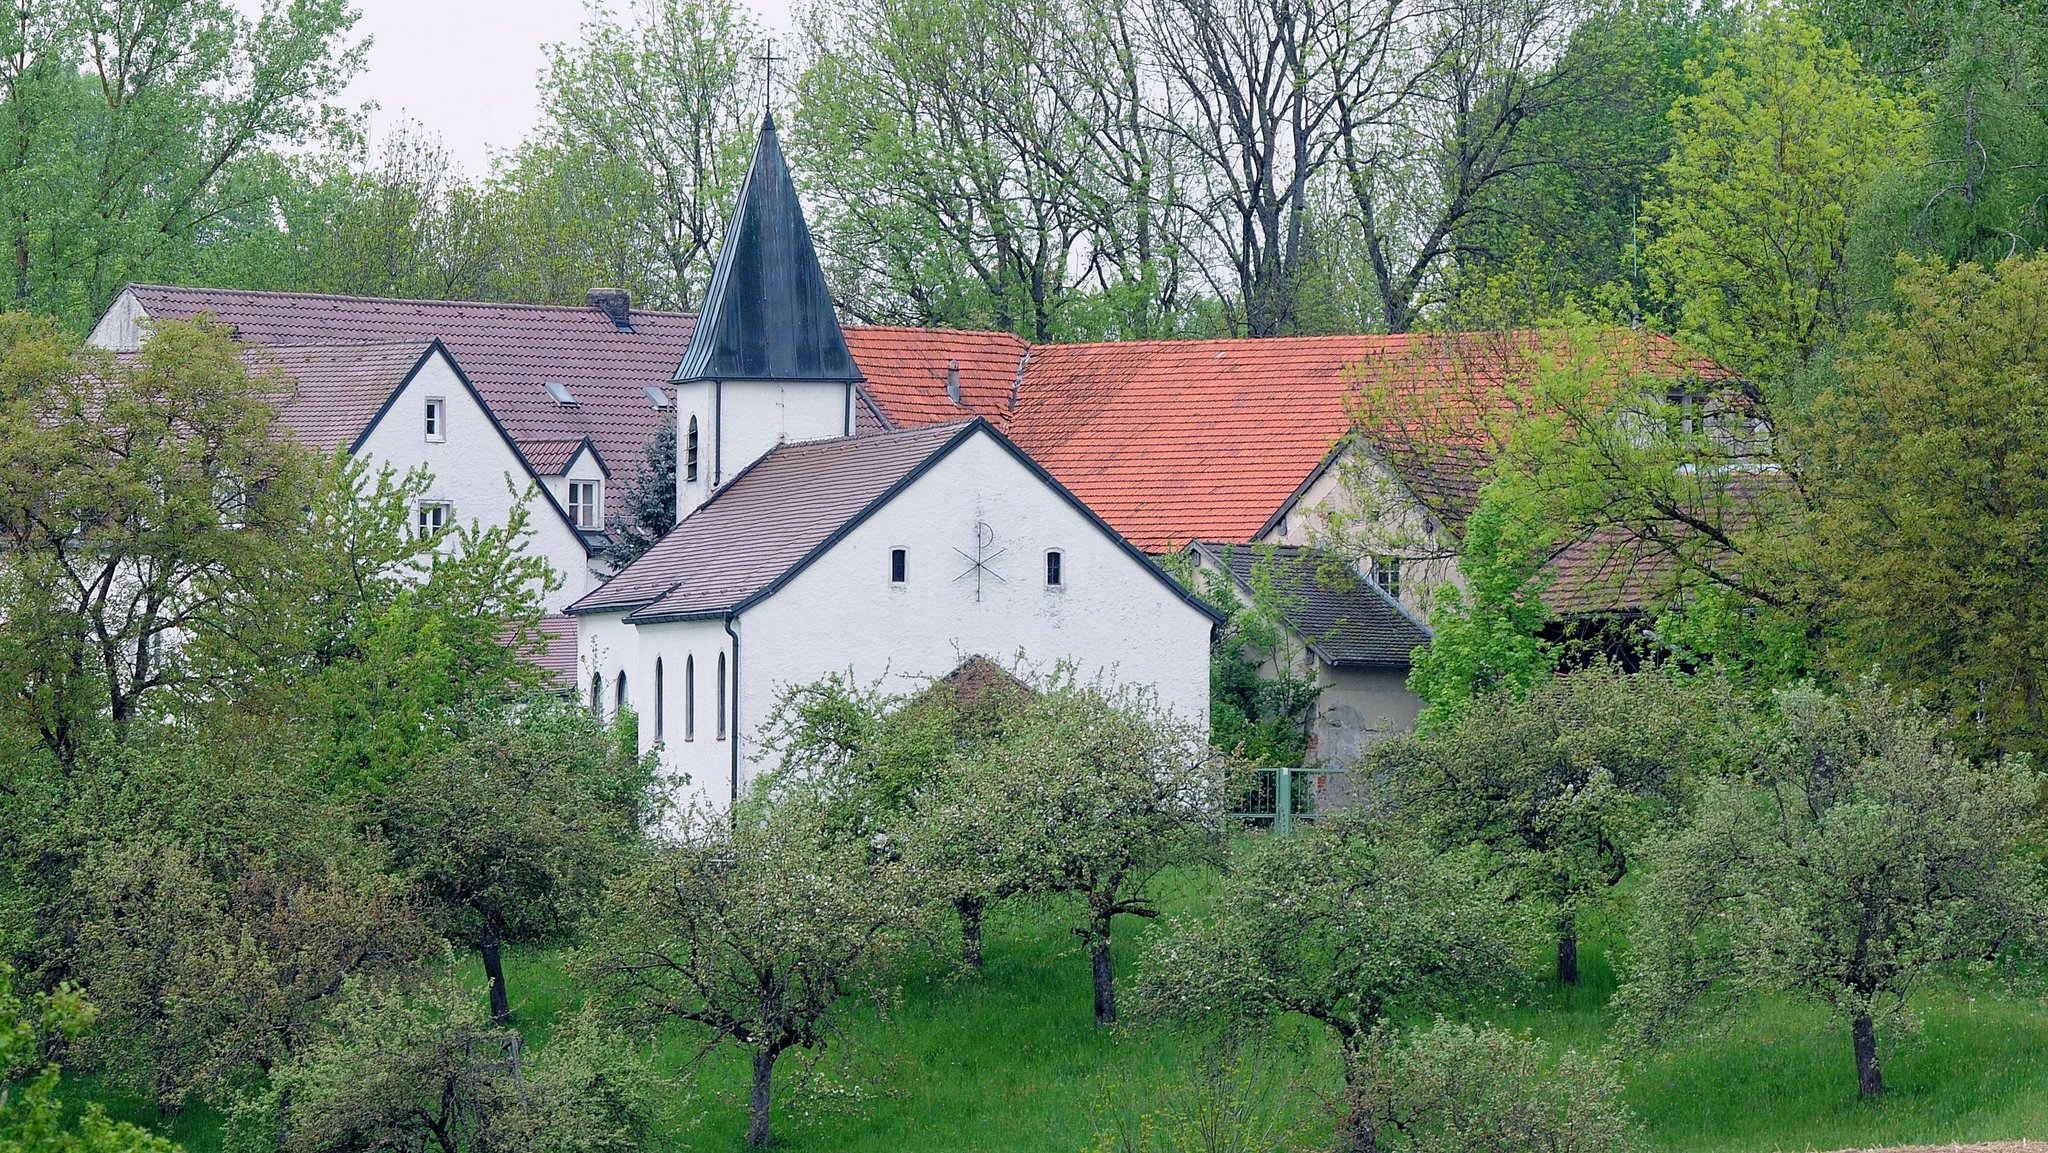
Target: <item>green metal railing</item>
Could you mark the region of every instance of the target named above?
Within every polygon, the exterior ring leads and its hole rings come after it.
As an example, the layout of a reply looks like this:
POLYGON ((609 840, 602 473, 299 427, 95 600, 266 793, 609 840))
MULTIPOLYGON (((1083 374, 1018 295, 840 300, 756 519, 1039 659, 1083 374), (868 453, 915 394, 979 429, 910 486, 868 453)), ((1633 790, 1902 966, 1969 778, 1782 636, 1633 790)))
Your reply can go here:
POLYGON ((1250 786, 1244 793, 1232 818, 1254 827, 1270 828, 1278 835, 1290 835, 1296 823, 1313 823, 1319 809, 1326 811, 1342 805, 1348 796, 1348 774, 1344 770, 1310 767, 1258 768, 1250 786))

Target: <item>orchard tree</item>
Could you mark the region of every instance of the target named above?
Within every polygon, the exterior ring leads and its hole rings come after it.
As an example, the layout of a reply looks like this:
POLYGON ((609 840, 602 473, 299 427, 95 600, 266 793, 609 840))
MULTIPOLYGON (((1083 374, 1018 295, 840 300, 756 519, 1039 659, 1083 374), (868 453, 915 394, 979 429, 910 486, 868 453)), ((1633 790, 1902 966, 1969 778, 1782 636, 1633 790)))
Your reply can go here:
POLYGON ((982 919, 992 904, 1021 892, 1026 881, 1000 851, 1000 822, 960 789, 957 766, 994 740, 1033 691, 1026 683, 986 658, 971 658, 952 675, 935 679, 916 693, 898 695, 854 683, 839 673, 786 692, 765 727, 765 740, 779 767, 766 785, 770 794, 822 805, 834 834, 857 844, 883 844, 924 878, 933 898, 947 902, 959 918, 962 958, 970 968, 980 968, 982 919))
POLYGON ((394 867, 424 894, 450 938, 477 948, 487 976, 492 1020, 504 1022, 511 1014, 501 954, 503 944, 553 942, 581 921, 638 839, 654 781, 648 764, 634 757, 582 706, 552 698, 529 698, 489 708, 468 719, 457 744, 411 772, 380 803, 378 825, 391 848, 394 867))
MULTIPOLYGON (((1363 1090, 1374 1037, 1394 1013, 1501 988, 1518 973, 1530 938, 1502 883, 1489 875, 1477 850, 1443 853, 1417 841, 1386 836, 1355 815, 1327 818, 1292 835, 1251 838, 1239 843, 1229 861, 1213 914, 1178 920, 1152 951, 1142 988, 1144 1001, 1164 1014, 1195 1017, 1217 1014, 1256 1021, 1295 1012, 1327 1026, 1341 1048, 1347 1092, 1363 1090)), ((1361 1153, 1375 1146, 1353 1143, 1361 1153)))
POLYGON ((1481 491, 1478 506, 1466 522, 1459 565, 1468 582, 1464 590, 1450 584, 1437 591, 1431 642, 1414 653, 1406 686, 1424 702, 1423 728, 1454 722, 1475 698, 1494 692, 1517 697, 1550 674, 1558 658, 1555 646, 1540 634, 1551 615, 1542 600, 1550 541, 1532 523, 1514 488, 1489 488, 1481 491))
POLYGON ((1417 1153, 1622 1153, 1643 1148, 1642 1133, 1622 1098, 1622 1083, 1612 1068, 1568 1048, 1554 1063, 1547 1043, 1495 1029, 1439 1021, 1432 1027, 1401 1035, 1385 1032, 1369 1048, 1362 1072, 1347 1092, 1347 1135, 1352 1149, 1417 1153))
POLYGON ((1694 682, 1659 668, 1628 675, 1605 664, 1536 683, 1522 700, 1504 688, 1478 696, 1453 720, 1385 742, 1368 753, 1369 773, 1387 783, 1400 816, 1444 849, 1480 844, 1512 894, 1554 919, 1557 935, 1556 978, 1563 985, 1579 981, 1577 922, 1627 874, 1638 842, 1674 817, 1692 781, 1724 766, 1736 754, 1737 727, 1733 703, 1717 681, 1694 682))
POLYGON ((1135 690, 1055 678, 1018 706, 999 739, 961 761, 948 821, 968 843, 986 847, 987 868, 1025 893, 1079 901, 1080 923, 1072 930, 1086 945, 1093 973, 1095 1022, 1105 1026, 1117 1021, 1112 933, 1117 916, 1158 917, 1151 884, 1163 869, 1211 857, 1221 845, 1235 758, 1205 744, 1200 731, 1165 712, 1151 697, 1135 690))
POLYGON ((266 1092, 237 1121, 263 1127, 247 1136, 286 1153, 337 1153, 367 1149, 403 1149, 450 1153, 540 1153, 564 1148, 619 1153, 645 1148, 653 1116, 654 1078, 627 1045, 585 1017, 562 1023, 537 1055, 528 1052, 519 1033, 488 1019, 479 1009, 477 994, 446 973, 410 985, 353 981, 337 996, 320 1034, 297 1059, 276 1071, 266 1092))
POLYGON ((789 801, 740 806, 730 815, 696 810, 684 814, 680 836, 611 887, 589 956, 590 974, 625 1016, 651 1031, 680 1020, 703 1029, 709 1046, 730 1042, 748 1052, 753 1062, 747 1143, 758 1148, 770 1140, 775 1065, 787 1051, 823 1048, 843 995, 872 978, 911 935, 924 893, 910 869, 832 833, 818 807, 789 801))
POLYGON ((2000 964, 2024 971, 2048 934, 2048 910, 2028 847, 2037 824, 2038 775, 2021 758, 1976 764, 1954 753, 1916 704, 1896 702, 1876 681, 1865 681, 1847 698, 1801 687, 1778 694, 1779 723, 1754 772, 1717 779, 1703 789, 1686 826, 1655 849, 1631 938, 1632 965, 1617 999, 1625 1019, 1648 1038, 1662 1037, 1685 1017, 1760 993, 1787 993, 1824 1005, 1849 1033, 1861 1096, 1883 1092, 1880 1040, 1910 1026, 1909 995, 1947 966, 2000 964))

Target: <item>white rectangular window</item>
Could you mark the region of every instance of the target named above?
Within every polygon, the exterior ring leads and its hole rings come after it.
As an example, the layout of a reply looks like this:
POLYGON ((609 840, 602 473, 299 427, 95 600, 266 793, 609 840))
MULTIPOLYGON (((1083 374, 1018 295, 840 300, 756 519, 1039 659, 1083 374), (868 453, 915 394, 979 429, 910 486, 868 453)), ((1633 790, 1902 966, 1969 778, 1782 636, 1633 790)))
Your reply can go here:
POLYGON ((1375 556, 1371 563, 1371 579, 1392 597, 1399 598, 1401 585, 1401 558, 1394 556, 1375 556))
POLYGON ((446 440, 446 411, 445 400, 441 398, 428 398, 425 403, 424 419, 425 439, 431 442, 440 442, 446 440))
POLYGON ((417 536, 425 538, 443 531, 452 520, 451 507, 447 502, 423 502, 418 506, 416 525, 417 536))
POLYGON ((602 526, 601 490, 599 481, 572 481, 567 485, 568 501, 568 511, 573 523, 580 529, 595 529, 602 526))

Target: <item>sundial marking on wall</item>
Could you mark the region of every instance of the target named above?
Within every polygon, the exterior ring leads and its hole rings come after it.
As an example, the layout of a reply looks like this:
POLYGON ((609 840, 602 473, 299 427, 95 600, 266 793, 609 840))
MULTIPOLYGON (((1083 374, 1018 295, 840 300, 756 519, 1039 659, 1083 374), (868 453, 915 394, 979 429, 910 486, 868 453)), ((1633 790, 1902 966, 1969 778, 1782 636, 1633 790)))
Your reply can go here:
POLYGON ((975 599, 980 602, 984 575, 1007 584, 1006 579, 989 565, 1007 550, 992 547, 995 540, 995 531, 983 521, 975 524, 975 551, 971 554, 956 547, 954 551, 968 563, 968 567, 954 579, 956 583, 971 576, 975 579, 975 599))

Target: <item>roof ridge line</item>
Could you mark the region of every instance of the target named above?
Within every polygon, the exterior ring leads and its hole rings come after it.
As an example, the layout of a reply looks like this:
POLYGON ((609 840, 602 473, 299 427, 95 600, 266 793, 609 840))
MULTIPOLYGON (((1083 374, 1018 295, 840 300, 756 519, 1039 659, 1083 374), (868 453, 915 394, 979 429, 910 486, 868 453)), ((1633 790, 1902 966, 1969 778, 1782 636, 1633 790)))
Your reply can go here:
MULTIPOLYGON (((153 282, 129 282, 122 290, 151 289, 182 293, 217 293, 275 298, 285 298, 458 307, 482 307, 536 310, 596 311, 586 304, 480 300, 463 300, 420 297, 372 296, 287 290, 270 290, 170 284, 153 282)), ((664 309, 636 308, 633 314, 694 319, 696 313, 664 309)))

